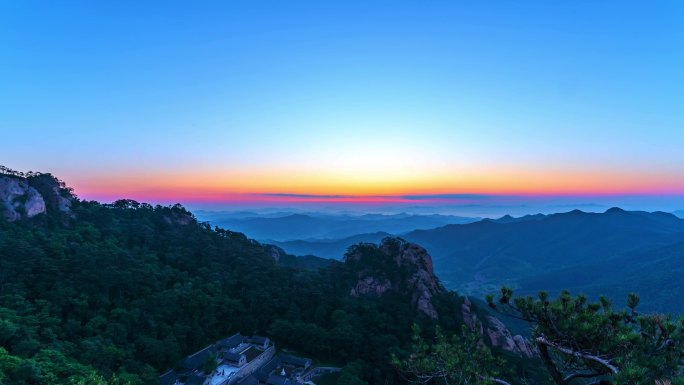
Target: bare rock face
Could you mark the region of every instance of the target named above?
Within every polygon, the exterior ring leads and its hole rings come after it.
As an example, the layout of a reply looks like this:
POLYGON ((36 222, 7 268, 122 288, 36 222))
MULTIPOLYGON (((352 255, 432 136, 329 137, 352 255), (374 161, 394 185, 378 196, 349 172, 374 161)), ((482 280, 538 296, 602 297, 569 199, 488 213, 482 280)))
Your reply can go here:
POLYGON ((532 357, 536 354, 535 352, 525 338, 520 335, 514 335, 513 338, 515 345, 520 352, 526 356, 531 358, 532 357))
POLYGON ((172 225, 179 225, 186 226, 192 223, 193 223, 194 219, 191 215, 180 214, 176 214, 174 213, 173 215, 169 215, 164 217, 164 221, 169 224, 172 225))
POLYGON ((392 288, 392 285, 390 281, 386 279, 382 280, 379 280, 373 277, 369 276, 358 280, 356 286, 352 288, 350 294, 355 297, 369 296, 370 295, 379 296, 383 294, 388 290, 392 288))
POLYGON ((0 175, 0 212, 5 219, 9 221, 14 221, 26 217, 30 218, 46 212, 46 204, 41 194, 34 188, 30 186, 27 180, 18 178, 0 175))
POLYGON ((514 353, 531 358, 535 355, 534 351, 525 339, 525 338, 519 335, 513 335, 503 323, 498 318, 491 316, 486 316, 484 320, 480 321, 478 315, 473 312, 470 300, 466 297, 464 303, 461 308, 464 321, 467 326, 474 331, 476 327, 479 334, 486 336, 492 346, 501 348, 514 353))
POLYGON ((513 336, 504 324, 497 318, 492 316, 487 316, 487 325, 486 332, 491 342, 492 346, 500 347, 508 351, 524 354, 529 357, 532 356, 530 348, 524 343, 524 339, 520 336, 513 336), (519 343, 523 343, 523 347, 519 346, 519 343))
POLYGON ((58 210, 64 212, 70 212, 71 210, 72 201, 71 197, 68 198, 63 196, 63 194, 60 190, 59 186, 55 185, 56 186, 52 186, 52 191, 53 191, 58 210))
POLYGON ((264 246, 267 250, 273 260, 277 263, 278 263, 283 255, 285 255, 285 251, 282 248, 272 245, 265 244, 264 246))
POLYGON ((461 306, 461 309, 464 322, 466 326, 472 330, 478 329, 478 333, 483 336, 484 332, 484 328, 477 315, 473 313, 471 309, 472 305, 468 297, 464 297, 464 302, 461 306))
POLYGON ((29 188, 26 201, 24 205, 27 217, 32 217, 46 212, 46 207, 45 202, 42 196, 33 188, 29 188))
POLYGON ((410 292, 412 305, 419 311, 433 319, 438 319, 438 314, 432 302, 432 297, 442 289, 433 271, 432 258, 425 249, 417 245, 395 238, 385 238, 379 246, 365 244, 351 251, 346 256, 346 263, 359 263, 370 266, 374 264, 375 268, 363 268, 359 271, 357 283, 350 289, 350 295, 357 297, 366 296, 379 296, 390 290, 410 292), (381 260, 384 264, 380 270, 377 266, 377 260, 381 260))
POLYGON ((32 218, 48 212, 61 212, 73 215, 71 208, 72 202, 75 198, 69 188, 61 181, 49 174, 36 173, 30 172, 26 173, 18 172, 0 165, 0 219, 11 221, 27 218, 32 218))
POLYGON ((425 249, 415 244, 407 243, 402 246, 402 252, 394 258, 398 266, 419 266, 417 270, 408 280, 409 284, 414 287, 413 296, 413 301, 418 310, 435 319, 439 317, 432 303, 432 297, 440 288, 438 281, 433 271, 432 259, 425 249))

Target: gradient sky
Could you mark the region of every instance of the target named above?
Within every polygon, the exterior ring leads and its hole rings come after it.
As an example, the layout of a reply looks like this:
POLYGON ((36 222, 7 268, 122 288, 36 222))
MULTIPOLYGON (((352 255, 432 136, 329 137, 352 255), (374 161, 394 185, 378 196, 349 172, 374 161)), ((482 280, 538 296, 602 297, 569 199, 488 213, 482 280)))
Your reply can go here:
POLYGON ((51 172, 68 182, 82 198, 109 200, 124 196, 149 201, 213 202, 339 200, 364 200, 414 201, 405 195, 456 197, 465 194, 520 196, 639 196, 644 206, 665 196, 674 206, 684 194, 684 1, 342 1, 338 2, 190 1, 35 2, 15 0, 0 3, 0 132, 3 142, 0 163, 15 169, 51 172))

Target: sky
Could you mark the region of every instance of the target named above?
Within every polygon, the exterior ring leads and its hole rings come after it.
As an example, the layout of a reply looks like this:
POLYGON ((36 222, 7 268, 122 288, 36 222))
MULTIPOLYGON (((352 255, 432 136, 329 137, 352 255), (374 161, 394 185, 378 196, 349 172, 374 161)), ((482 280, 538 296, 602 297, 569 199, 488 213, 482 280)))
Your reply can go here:
POLYGON ((341 1, 337 2, 197 1, 37 2, 8 0, 0 2, 0 163, 14 169, 49 172, 66 181, 81 198, 108 201, 124 197, 151 202, 179 202, 192 206, 294 206, 306 204, 437 206, 511 203, 530 206, 543 203, 621 205, 646 209, 684 209, 684 2, 678 1, 341 1))

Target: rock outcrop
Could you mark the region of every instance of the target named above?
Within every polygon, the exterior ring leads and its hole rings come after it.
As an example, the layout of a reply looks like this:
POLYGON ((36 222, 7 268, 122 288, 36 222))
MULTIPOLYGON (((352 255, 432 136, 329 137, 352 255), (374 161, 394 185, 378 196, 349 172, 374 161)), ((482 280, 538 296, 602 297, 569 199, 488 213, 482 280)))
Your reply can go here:
POLYGON ((70 213, 73 196, 63 183, 48 174, 29 173, 25 174, 13 171, 0 166, 0 219, 14 221, 26 218, 32 218, 51 211, 70 213))
POLYGON ((170 225, 175 225, 186 226, 191 224, 195 221, 194 217, 190 214, 182 213, 173 213, 170 215, 164 216, 164 221, 170 225))
POLYGON ((357 279, 350 291, 350 295, 357 297, 368 296, 379 296, 391 290, 410 293, 412 305, 420 312, 433 319, 438 318, 438 314, 432 302, 432 297, 438 292, 443 290, 433 271, 432 258, 424 248, 397 238, 384 238, 380 245, 366 244, 361 244, 352 247, 345 257, 345 264, 357 264, 361 267, 357 274, 357 279))
POLYGON ((523 337, 519 335, 513 335, 503 323, 498 318, 491 316, 486 316, 487 323, 486 332, 492 345, 496 347, 500 347, 508 351, 515 352, 528 357, 533 357, 533 350, 523 337))
POLYGON ((380 280, 376 278, 371 276, 367 276, 358 280, 355 286, 351 289, 350 294, 355 297, 358 297, 372 295, 379 296, 383 294, 388 290, 392 288, 392 284, 388 279, 384 279, 380 280))
POLYGON ((272 245, 268 244, 264 244, 264 246, 268 252, 269 254, 276 264, 280 262, 281 257, 285 255, 286 253, 282 248, 272 245))
POLYGON ((477 330, 482 336, 486 338, 492 347, 497 347, 527 357, 533 357, 535 354, 534 350, 530 345, 525 338, 519 335, 513 335, 508 328, 504 325, 502 321, 495 317, 490 315, 484 316, 482 321, 473 310, 473 305, 466 296, 461 308, 463 318, 466 325, 472 330, 477 330))
POLYGON ((0 175, 0 212, 5 219, 9 221, 14 221, 26 217, 30 218, 46 212, 46 206, 45 201, 40 193, 34 188, 30 186, 27 180, 10 176, 0 175))

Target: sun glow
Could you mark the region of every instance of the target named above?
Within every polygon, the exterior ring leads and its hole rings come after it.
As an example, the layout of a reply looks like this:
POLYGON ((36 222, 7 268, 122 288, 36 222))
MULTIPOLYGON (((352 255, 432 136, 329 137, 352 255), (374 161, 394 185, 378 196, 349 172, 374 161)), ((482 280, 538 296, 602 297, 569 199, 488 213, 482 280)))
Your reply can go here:
POLYGON ((323 163, 301 167, 253 168, 248 170, 225 169, 221 171, 208 170, 188 172, 132 173, 107 175, 107 177, 76 179, 74 185, 78 194, 86 198, 107 200, 125 197, 147 201, 169 200, 190 201, 293 200, 325 200, 382 199, 389 200, 408 195, 482 194, 493 195, 522 195, 529 196, 562 195, 681 194, 684 190, 684 183, 673 184, 674 175, 666 172, 645 175, 635 178, 634 174, 612 170, 580 171, 544 169, 499 169, 484 167, 459 168, 433 167, 422 162, 427 156, 410 158, 388 149, 384 151, 355 151, 344 156, 332 155, 323 163))

